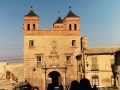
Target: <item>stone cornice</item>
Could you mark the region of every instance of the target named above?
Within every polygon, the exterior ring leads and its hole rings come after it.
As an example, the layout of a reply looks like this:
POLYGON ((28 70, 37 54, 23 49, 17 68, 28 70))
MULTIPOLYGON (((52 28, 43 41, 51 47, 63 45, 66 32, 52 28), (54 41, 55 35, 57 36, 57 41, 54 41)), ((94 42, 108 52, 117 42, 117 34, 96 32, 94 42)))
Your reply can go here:
POLYGON ((72 31, 68 30, 36 30, 32 31, 24 31, 24 36, 28 36, 30 35, 37 36, 35 35, 45 36, 49 36, 47 35, 52 36, 80 36, 80 31, 78 30, 75 31, 71 30, 72 31))

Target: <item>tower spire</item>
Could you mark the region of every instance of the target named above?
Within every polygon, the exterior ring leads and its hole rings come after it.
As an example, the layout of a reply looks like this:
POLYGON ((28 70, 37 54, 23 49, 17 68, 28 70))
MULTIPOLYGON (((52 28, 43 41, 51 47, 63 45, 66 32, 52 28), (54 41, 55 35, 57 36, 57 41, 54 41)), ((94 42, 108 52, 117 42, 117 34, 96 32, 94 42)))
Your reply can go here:
POLYGON ((60 9, 58 12, 58 18, 60 18, 60 9))

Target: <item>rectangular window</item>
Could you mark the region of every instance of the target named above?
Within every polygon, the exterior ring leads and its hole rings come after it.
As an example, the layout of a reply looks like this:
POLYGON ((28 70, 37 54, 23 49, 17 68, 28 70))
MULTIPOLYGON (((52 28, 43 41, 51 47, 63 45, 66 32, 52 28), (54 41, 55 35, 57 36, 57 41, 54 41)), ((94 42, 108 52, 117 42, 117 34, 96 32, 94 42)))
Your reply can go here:
POLYGON ((66 64, 71 64, 71 56, 66 56, 66 64))
POLYGON ((97 62, 97 58, 92 58, 92 66, 91 70, 99 70, 99 68, 97 62))
POLYGON ((33 47, 34 46, 34 42, 35 41, 31 40, 29 42, 29 47, 33 47))
POLYGON ((98 87, 99 83, 99 78, 96 74, 96 76, 92 76, 92 85, 97 85, 98 87))
POLYGON ((37 66, 43 65, 42 64, 42 56, 37 56, 37 66))
POLYGON ((76 46, 76 40, 72 40, 72 46, 76 46))

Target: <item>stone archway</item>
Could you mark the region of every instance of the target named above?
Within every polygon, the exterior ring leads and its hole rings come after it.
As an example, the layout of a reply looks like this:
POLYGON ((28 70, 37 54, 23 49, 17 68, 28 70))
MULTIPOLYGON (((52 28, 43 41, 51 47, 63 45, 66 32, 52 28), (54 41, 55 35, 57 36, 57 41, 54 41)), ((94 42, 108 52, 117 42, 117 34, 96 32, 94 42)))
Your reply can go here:
POLYGON ((52 79, 52 83, 54 87, 58 87, 61 83, 61 77, 60 73, 56 71, 53 71, 49 73, 48 76, 52 79))

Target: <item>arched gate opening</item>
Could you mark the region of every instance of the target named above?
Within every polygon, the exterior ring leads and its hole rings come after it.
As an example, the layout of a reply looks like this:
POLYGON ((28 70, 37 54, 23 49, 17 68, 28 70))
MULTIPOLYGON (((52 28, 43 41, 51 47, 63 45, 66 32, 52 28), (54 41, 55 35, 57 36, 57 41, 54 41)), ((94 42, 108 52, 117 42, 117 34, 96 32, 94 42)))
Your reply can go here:
POLYGON ((52 84, 54 87, 58 87, 60 84, 60 73, 56 71, 53 71, 48 74, 48 75, 52 80, 52 84))

